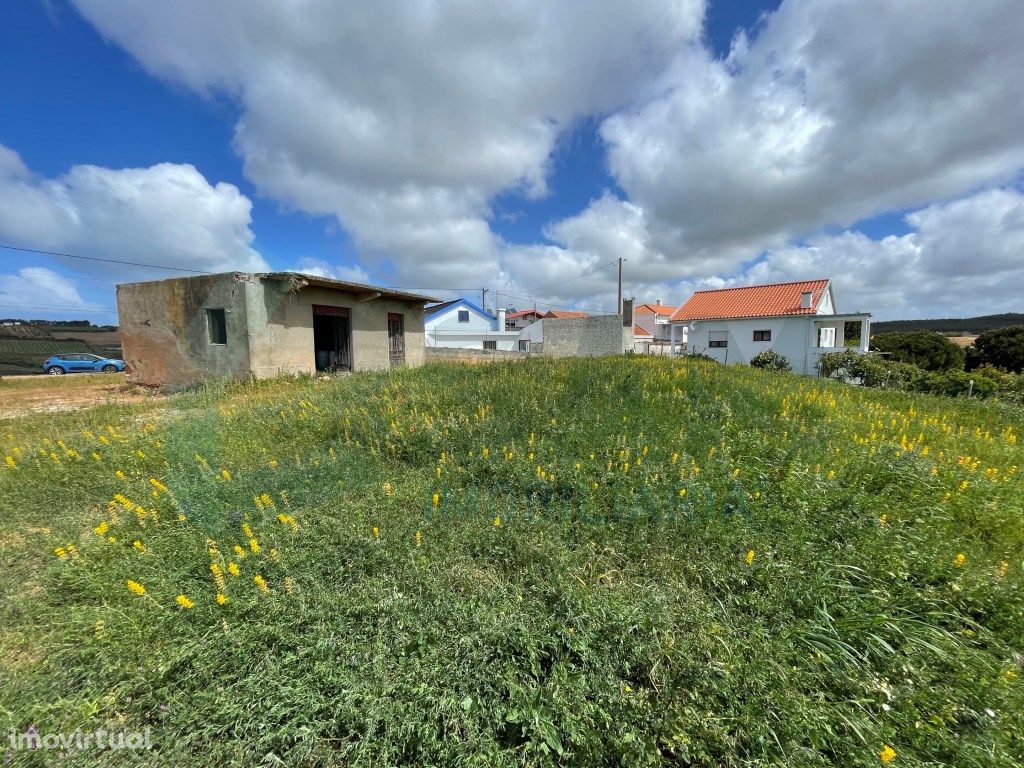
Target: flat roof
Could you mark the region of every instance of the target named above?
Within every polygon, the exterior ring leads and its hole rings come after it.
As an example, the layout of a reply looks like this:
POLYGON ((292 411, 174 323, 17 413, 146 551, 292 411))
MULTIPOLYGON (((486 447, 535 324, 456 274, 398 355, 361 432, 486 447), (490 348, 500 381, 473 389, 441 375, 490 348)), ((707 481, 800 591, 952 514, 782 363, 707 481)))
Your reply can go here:
POLYGON ((356 294, 369 295, 377 294, 381 298, 390 298, 421 303, 427 303, 439 301, 436 297, 378 286, 347 281, 299 272, 289 271, 262 273, 252 273, 237 271, 228 271, 219 273, 208 273, 168 278, 152 281, 138 281, 130 283, 120 283, 116 285, 137 285, 153 282, 164 282, 174 280, 202 279, 232 275, 239 277, 246 276, 272 280, 284 281, 288 280, 305 283, 298 288, 309 286, 324 287, 356 294))

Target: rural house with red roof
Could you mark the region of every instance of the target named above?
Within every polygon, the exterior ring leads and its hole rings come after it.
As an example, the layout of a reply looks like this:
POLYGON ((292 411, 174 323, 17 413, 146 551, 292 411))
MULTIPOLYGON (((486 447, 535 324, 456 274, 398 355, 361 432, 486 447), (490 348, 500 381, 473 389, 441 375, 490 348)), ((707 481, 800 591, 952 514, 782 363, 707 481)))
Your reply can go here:
MULTIPOLYGON (((654 303, 646 303, 635 305, 633 312, 633 317, 636 328, 634 332, 637 353, 666 355, 672 353, 670 342, 670 318, 679 307, 662 304, 660 300, 654 303)), ((676 344, 684 344, 686 339, 677 337, 676 344)))
POLYGON ((838 314, 830 280, 819 279, 777 284, 698 291, 671 315, 670 321, 672 345, 685 332, 688 352, 705 354, 724 363, 747 363, 762 350, 772 349, 786 357, 795 372, 816 374, 820 355, 846 348, 867 353, 870 337, 870 314, 861 312, 846 314, 838 314), (856 339, 846 342, 848 328, 856 339))

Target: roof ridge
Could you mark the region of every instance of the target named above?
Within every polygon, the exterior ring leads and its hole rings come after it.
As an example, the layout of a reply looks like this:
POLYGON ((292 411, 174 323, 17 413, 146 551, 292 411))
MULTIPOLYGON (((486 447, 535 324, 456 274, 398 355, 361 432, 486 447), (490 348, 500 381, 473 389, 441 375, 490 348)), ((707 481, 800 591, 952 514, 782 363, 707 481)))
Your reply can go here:
POLYGON ((829 282, 830 278, 816 278, 812 279, 797 280, 775 283, 759 284, 743 286, 731 286, 723 288, 705 289, 694 291, 694 295, 698 293, 702 293, 721 292, 733 290, 744 290, 763 287, 776 287, 809 283, 829 282))

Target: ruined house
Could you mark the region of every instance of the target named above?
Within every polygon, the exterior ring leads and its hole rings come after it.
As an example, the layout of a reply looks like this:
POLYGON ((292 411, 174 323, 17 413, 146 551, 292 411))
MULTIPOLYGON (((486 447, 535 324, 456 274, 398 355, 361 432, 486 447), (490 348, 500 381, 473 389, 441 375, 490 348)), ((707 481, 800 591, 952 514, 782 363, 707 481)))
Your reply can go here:
POLYGON ((359 371, 422 365, 424 357, 423 305, 436 299, 417 294, 291 272, 250 274, 232 272, 117 285, 117 303, 123 350, 130 381, 146 385, 185 384, 212 377, 265 378, 285 373, 312 373, 322 371, 359 371))

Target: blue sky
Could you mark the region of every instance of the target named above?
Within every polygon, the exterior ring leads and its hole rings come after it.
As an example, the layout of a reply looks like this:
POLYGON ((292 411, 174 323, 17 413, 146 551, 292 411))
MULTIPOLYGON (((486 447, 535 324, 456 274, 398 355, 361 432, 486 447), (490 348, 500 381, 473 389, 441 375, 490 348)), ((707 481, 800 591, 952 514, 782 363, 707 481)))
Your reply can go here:
MULTIPOLYGON (((882 316, 964 314, 985 309, 979 302, 952 298, 942 285, 989 290, 1016 278, 1018 230, 999 231, 1018 209, 1021 139, 1004 113, 968 147, 951 130, 984 117, 988 102, 973 102, 974 114, 961 114, 927 76, 940 49, 966 74, 947 87, 967 98, 983 65, 1011 91, 1022 59, 1006 47, 1020 14, 992 34, 986 14, 965 12, 907 41, 906 16, 841 2, 825 13, 810 3, 719 0, 645 5, 623 21, 576 33, 570 10, 540 22, 525 9, 504 34, 505 18, 474 20, 473 35, 490 22, 508 43, 487 60, 508 97, 492 101, 486 80, 451 65, 469 44, 440 10, 434 27, 347 16, 313 0, 307 13, 341 39, 356 26, 389 36, 411 35, 422 48, 403 61, 399 50, 381 64, 372 40, 344 56, 328 45, 321 55, 285 36, 275 41, 257 13, 237 5, 238 27, 203 18, 199 2, 188 20, 156 18, 139 4, 42 0, 0 6, 0 149, 0 244, 188 268, 311 268, 341 277, 415 286, 448 295, 448 289, 483 285, 518 296, 530 286, 559 282, 621 255, 627 259, 627 293, 679 303, 696 287, 832 275, 839 295, 882 316), (841 57, 864 54, 828 41, 843 33, 877 46, 881 64, 864 73, 841 57), (990 49, 976 62, 977 46, 942 46, 957 22, 990 49), (971 226, 987 253, 964 256, 950 251, 971 226), (351 114, 382 127, 380 141, 349 124, 351 114), (884 59, 894 39, 906 48, 887 72, 884 59), (295 83, 276 83, 283 63, 295 68, 295 83), (982 276, 969 274, 980 259, 994 265, 982 276), (527 58, 513 37, 526 26, 527 58), (437 99, 421 100, 419 90, 437 85, 437 99), (538 40, 545 55, 531 73, 538 40), (892 266, 914 270, 893 281, 892 266), (416 85, 423 70, 442 74, 416 85), (729 51, 740 31, 749 38, 729 51)), ((0 249, 0 315, 113 317, 112 281, 174 274, 0 249)), ((554 306, 599 306, 608 299, 613 274, 608 270, 531 297, 554 306)), ((997 310, 1013 309, 1015 298, 999 294, 997 310)), ((300 35, 317 27, 293 20, 300 35)))

